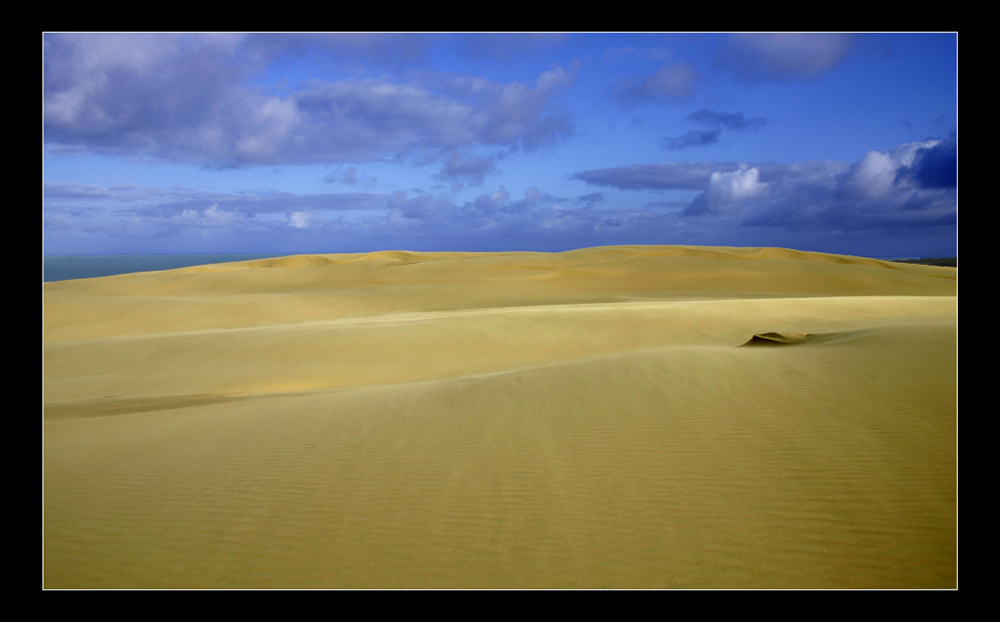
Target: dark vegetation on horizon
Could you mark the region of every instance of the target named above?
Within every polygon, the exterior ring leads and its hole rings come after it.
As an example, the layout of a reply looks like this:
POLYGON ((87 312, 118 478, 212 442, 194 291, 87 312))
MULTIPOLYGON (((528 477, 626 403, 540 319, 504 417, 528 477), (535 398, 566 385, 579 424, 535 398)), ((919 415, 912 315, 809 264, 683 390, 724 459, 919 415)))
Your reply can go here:
POLYGON ((939 258, 926 258, 903 260, 896 260, 897 262, 902 263, 918 264, 945 267, 957 267, 957 257, 943 257, 939 258))

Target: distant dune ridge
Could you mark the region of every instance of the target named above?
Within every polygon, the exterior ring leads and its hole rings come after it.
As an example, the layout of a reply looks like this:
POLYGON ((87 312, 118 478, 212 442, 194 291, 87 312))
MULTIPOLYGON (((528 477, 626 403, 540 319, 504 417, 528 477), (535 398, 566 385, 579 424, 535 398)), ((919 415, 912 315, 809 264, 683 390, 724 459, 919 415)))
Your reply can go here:
POLYGON ((44 585, 48 588, 955 588, 957 583, 957 269, 772 248, 618 246, 553 253, 383 252, 294 256, 44 284, 44 585))

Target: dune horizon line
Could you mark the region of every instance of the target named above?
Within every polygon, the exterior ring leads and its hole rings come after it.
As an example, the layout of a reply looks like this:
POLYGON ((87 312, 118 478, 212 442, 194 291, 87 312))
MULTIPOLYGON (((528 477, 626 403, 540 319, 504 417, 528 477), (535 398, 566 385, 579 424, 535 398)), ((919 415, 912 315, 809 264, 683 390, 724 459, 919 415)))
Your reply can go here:
POLYGON ((132 253, 68 255, 43 255, 47 259, 52 259, 69 257, 102 259, 113 258, 160 259, 163 266, 138 266, 107 268, 94 274, 64 276, 65 266, 53 267, 52 272, 60 275, 56 278, 46 281, 48 269, 43 267, 43 282, 52 282, 82 278, 98 278, 138 272, 156 271, 251 261, 281 260, 307 262, 310 257, 319 262, 347 257, 357 260, 398 257, 420 257, 427 259, 437 256, 457 255, 462 256, 527 254, 557 255, 563 253, 576 253, 591 250, 612 250, 671 249, 675 252, 721 251, 741 251, 758 252, 765 251, 803 253, 803 257, 828 255, 846 260, 858 259, 892 263, 901 262, 918 262, 922 259, 938 259, 949 263, 935 265, 957 266, 957 257, 914 256, 910 257, 857 255, 796 249, 785 247, 763 247, 633 244, 581 247, 559 250, 417 250, 402 248, 389 248, 363 251, 335 252, 324 251, 306 252, 297 251, 262 253, 242 252, 150 254, 132 253), (186 263, 197 257, 206 258, 204 263, 186 263), (251 259, 242 259, 242 255, 250 255, 251 259), (172 265, 180 260, 181 265, 172 265))

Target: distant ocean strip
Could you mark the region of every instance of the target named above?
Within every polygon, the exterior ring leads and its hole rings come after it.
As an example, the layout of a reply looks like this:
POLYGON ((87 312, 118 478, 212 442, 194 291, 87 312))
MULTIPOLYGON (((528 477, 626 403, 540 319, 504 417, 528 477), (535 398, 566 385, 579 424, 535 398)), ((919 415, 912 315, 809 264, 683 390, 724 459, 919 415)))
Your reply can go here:
POLYGON ((166 255, 123 255, 43 255, 43 282, 50 282, 75 279, 93 278, 140 272, 157 271, 209 264, 234 262, 282 256, 286 254, 188 254, 166 255))

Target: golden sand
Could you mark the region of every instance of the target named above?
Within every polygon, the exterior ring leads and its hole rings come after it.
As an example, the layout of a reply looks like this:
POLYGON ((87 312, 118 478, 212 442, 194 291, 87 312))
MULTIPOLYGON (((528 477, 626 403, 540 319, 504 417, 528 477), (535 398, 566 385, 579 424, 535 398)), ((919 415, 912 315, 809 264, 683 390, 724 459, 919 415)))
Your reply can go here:
POLYGON ((955 588, 957 580, 957 270, 779 249, 629 246, 556 253, 379 253, 288 257, 46 284, 44 288, 44 587, 48 588, 955 588))

